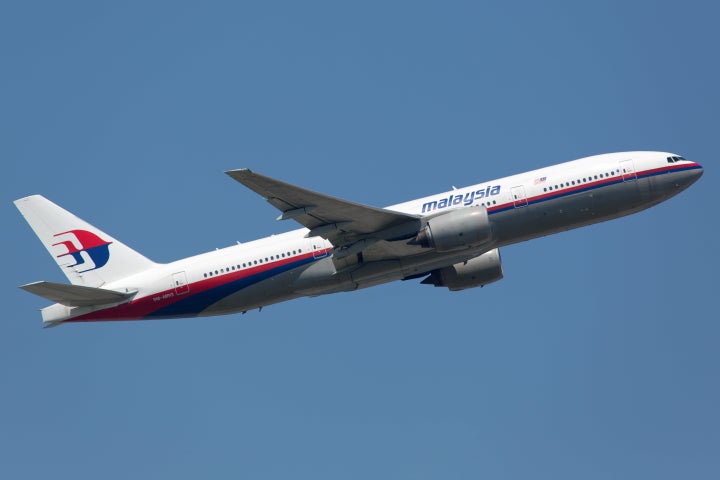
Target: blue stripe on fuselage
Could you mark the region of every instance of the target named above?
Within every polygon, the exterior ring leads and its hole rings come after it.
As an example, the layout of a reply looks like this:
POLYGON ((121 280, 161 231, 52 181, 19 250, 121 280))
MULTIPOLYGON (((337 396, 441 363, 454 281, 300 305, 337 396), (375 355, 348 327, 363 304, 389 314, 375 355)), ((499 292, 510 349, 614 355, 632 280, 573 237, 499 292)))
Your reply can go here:
MULTIPOLYGON (((318 260, 312 256, 293 262, 281 265, 238 279, 229 282, 199 293, 193 294, 174 303, 165 307, 159 309, 145 316, 144 318, 170 318, 180 316, 186 316, 197 315, 215 303, 247 287, 258 283, 272 277, 318 260)), ((192 285, 190 287, 192 293, 192 285)))

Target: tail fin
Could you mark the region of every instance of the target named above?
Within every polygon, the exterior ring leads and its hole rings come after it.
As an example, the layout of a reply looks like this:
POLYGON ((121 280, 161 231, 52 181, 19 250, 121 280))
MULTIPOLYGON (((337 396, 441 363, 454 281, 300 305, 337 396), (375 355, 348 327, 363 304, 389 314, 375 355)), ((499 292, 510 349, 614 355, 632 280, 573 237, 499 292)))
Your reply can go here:
POLYGON ((153 262, 107 234, 39 195, 34 195, 14 201, 14 203, 53 258, 72 284, 90 287, 97 287, 131 275, 154 266, 153 262))

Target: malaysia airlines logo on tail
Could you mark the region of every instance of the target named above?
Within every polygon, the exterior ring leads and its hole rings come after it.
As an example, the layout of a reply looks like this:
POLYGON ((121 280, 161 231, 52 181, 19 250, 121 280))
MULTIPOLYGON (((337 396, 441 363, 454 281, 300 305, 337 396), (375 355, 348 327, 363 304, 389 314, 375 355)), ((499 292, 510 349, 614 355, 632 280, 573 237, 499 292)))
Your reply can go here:
POLYGON ((92 261, 95 264, 77 273, 82 273, 101 268, 108 262, 110 254, 109 250, 109 246, 112 242, 105 241, 92 232, 77 229, 59 233, 54 235, 54 237, 63 237, 68 238, 52 245, 55 246, 64 246, 68 251, 57 256, 57 258, 68 256, 73 256, 75 263, 66 267, 74 267, 80 265, 86 264, 86 259, 82 254, 84 251, 92 261))

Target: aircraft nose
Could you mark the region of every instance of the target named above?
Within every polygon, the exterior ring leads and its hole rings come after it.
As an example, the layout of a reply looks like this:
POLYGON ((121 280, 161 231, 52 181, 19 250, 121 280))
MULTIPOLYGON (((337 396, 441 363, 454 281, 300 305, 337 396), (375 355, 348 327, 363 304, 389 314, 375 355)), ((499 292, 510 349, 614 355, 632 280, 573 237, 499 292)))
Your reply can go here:
POLYGON ((699 167, 694 170, 695 174, 695 175, 693 178, 693 182, 701 177, 702 177, 703 172, 706 170, 701 167, 703 166, 698 163, 697 166, 699 167))
POLYGON ((695 182, 696 181, 703 175, 704 171, 703 167, 699 164, 695 163, 695 168, 689 170, 688 175, 689 185, 695 182))
POLYGON ((687 188, 697 181, 703 174, 704 170, 701 165, 693 162, 693 163, 688 165, 685 169, 679 172, 679 176, 675 178, 675 186, 683 190, 687 188))

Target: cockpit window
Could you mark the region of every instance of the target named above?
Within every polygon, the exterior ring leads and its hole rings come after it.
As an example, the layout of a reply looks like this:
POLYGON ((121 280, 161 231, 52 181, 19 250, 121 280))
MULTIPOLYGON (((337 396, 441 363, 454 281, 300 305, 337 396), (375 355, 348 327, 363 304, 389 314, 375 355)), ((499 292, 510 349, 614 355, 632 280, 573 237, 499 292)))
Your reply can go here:
POLYGON ((671 157, 667 157, 667 163, 674 163, 681 160, 687 160, 683 157, 679 156, 669 156, 671 157))

